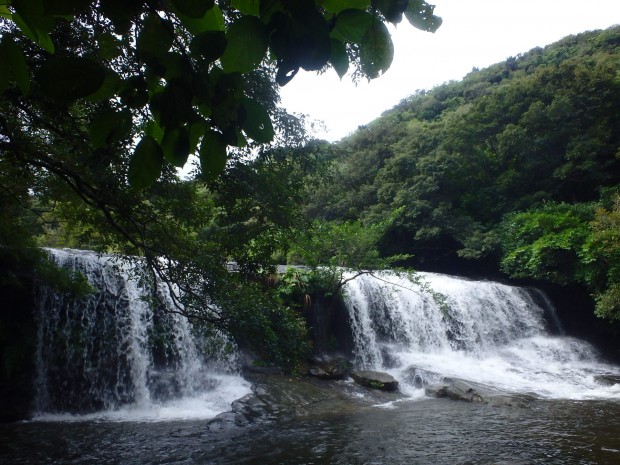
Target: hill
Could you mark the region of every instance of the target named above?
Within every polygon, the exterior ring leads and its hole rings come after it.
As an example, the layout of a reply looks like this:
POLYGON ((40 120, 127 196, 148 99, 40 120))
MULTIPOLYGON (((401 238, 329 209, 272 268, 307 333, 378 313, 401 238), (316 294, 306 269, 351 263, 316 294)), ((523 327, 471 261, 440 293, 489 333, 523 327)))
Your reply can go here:
POLYGON ((378 222, 399 209, 398 217, 381 243, 384 254, 409 253, 415 256, 413 264, 422 269, 451 271, 481 263, 498 263, 502 255, 498 227, 506 214, 537 207, 549 202, 583 203, 599 200, 603 190, 617 186, 620 174, 620 26, 568 37, 545 48, 537 48, 482 70, 474 70, 461 81, 445 83, 429 91, 418 92, 332 148, 333 166, 332 181, 323 188, 309 192, 306 210, 310 216, 325 219, 360 219, 367 222, 378 222))

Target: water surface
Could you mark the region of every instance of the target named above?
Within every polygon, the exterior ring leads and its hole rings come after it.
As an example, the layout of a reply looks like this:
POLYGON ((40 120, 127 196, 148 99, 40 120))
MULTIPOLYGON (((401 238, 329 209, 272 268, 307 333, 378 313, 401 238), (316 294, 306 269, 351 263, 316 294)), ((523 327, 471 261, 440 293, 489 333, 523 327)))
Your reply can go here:
POLYGON ((538 400, 526 408, 496 407, 437 399, 397 402, 390 408, 374 406, 355 409, 334 410, 331 414, 308 415, 291 420, 223 431, 209 431, 206 421, 115 422, 110 421, 54 422, 33 422, 0 426, 0 462, 10 464, 309 464, 457 464, 465 465, 516 464, 620 464, 620 403, 611 401, 582 401, 538 400))

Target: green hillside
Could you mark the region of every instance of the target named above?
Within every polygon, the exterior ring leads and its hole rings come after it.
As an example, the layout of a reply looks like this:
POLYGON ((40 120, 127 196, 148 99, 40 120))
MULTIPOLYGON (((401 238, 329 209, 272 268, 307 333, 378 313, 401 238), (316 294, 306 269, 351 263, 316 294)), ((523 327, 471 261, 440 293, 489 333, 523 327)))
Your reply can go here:
MULTIPOLYGON (((412 95, 368 125, 331 148, 333 176, 322 188, 310 191, 305 208, 310 217, 327 220, 360 220, 368 225, 396 216, 380 244, 384 255, 413 254, 410 263, 421 269, 457 272, 465 270, 495 274, 501 270, 515 277, 540 279, 561 283, 586 283, 602 299, 620 281, 620 264, 618 188, 620 181, 620 26, 568 37, 546 48, 538 48, 482 70, 474 70, 461 81, 448 83, 412 95)), ((610 314, 620 315, 612 304, 610 314)))

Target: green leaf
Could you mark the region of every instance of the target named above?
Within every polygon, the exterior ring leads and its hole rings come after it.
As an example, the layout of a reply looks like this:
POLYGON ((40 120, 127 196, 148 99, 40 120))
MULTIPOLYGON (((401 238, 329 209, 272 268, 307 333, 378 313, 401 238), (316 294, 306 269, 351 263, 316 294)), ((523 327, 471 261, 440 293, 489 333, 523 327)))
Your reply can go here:
POLYGON ((225 128, 236 123, 239 106, 244 95, 243 88, 243 81, 239 73, 225 74, 215 67, 210 74, 213 78, 215 82, 212 92, 213 97, 210 102, 211 106, 211 120, 220 128, 225 128))
POLYGON ((339 13, 344 10, 349 9, 365 10, 370 7, 371 1, 369 0, 321 0, 320 2, 326 11, 332 13, 339 13))
MULTIPOLYGON (((0 61, 4 64, 2 73, 5 75, 6 85, 12 80, 14 80, 24 96, 28 94, 30 89, 30 76, 26 61, 21 49, 9 36, 4 36, 0 45, 0 61)), ((0 87, 0 92, 4 90, 0 87)))
POLYGON ((270 117, 267 111, 260 102, 247 98, 243 100, 241 105, 245 112, 245 117, 241 122, 240 127, 247 135, 249 137, 259 143, 268 143, 272 141, 275 134, 270 117))
POLYGON ((184 56, 177 52, 167 52, 159 61, 161 65, 165 68, 164 77, 168 82, 175 79, 185 79, 189 80, 193 73, 191 62, 184 56))
POLYGON ((222 56, 226 48, 227 44, 225 33, 222 31, 205 31, 193 37, 190 46, 190 51, 195 56, 201 56, 209 62, 213 62, 222 56))
MULTIPOLYGON (((8 88, 9 84, 9 70, 8 66, 3 66, 1 67, 0 68, 0 95, 8 88)), ((0 60, 2 60, 2 52, 0 49, 0 60)))
POLYGON ((375 21, 375 19, 372 14, 364 11, 349 9, 350 10, 345 10, 338 14, 331 36, 344 42, 348 42, 360 44, 367 32, 375 21))
POLYGON ((215 179, 225 168, 227 159, 226 144, 222 135, 214 131, 209 131, 204 136, 201 143, 199 154, 201 169, 204 177, 208 180, 215 179))
POLYGON ((201 115, 206 118, 209 118, 212 114, 212 108, 208 105, 205 103, 201 103, 203 104, 198 105, 198 110, 201 115))
POLYGON ((194 153, 197 147, 200 140, 207 131, 208 127, 207 123, 202 119, 198 119, 192 123, 189 128, 189 152, 194 153))
POLYGON ((114 36, 111 32, 106 32, 97 37, 97 42, 99 46, 99 53, 102 58, 106 60, 111 60, 118 57, 122 53, 121 48, 121 43, 119 39, 114 36))
POLYGON ((341 41, 332 38, 331 41, 330 58, 329 60, 335 70, 341 79, 345 75, 348 70, 349 64, 349 60, 345 45, 341 41))
POLYGON ((174 38, 173 31, 173 27, 169 22, 164 20, 156 14, 149 14, 143 22, 143 26, 138 36, 136 47, 139 54, 144 57, 161 57, 171 48, 174 38))
POLYGON ((402 19, 403 14, 409 6, 409 0, 375 0, 375 4, 377 8, 386 19, 390 22, 394 24, 398 24, 402 19))
POLYGON ((130 77, 121 83, 118 94, 124 104, 132 108, 140 108, 146 105, 149 101, 149 97, 147 89, 147 83, 143 76, 138 75, 130 77))
POLYGON ((267 50, 268 42, 268 36, 264 24, 257 18, 249 16, 245 16, 240 19, 231 25, 226 34, 228 44, 224 53, 221 58, 221 63, 224 70, 228 73, 235 72, 246 73, 256 69, 263 59, 267 50))
POLYGON ((192 116, 192 95, 189 90, 175 83, 169 83, 164 90, 153 95, 150 102, 150 109, 158 124, 163 128, 167 128, 178 127, 192 116))
POLYGON ((208 10, 214 6, 214 0, 171 0, 171 2, 177 11, 190 18, 203 18, 208 10))
POLYGON ((130 162, 128 172, 128 179, 131 186, 137 189, 143 189, 151 186, 157 179, 160 175, 162 169, 164 156, 161 148, 153 137, 146 135, 142 139, 137 146, 130 162))
POLYGON ((106 146, 122 140, 129 135, 132 125, 132 119, 131 112, 126 109, 121 111, 117 111, 112 109, 108 109, 97 114, 89 126, 89 136, 92 143, 93 147, 98 148, 106 146))
POLYGON ((165 131, 161 144, 165 158, 168 162, 177 167, 183 167, 187 161, 189 154, 190 145, 188 129, 183 126, 170 129, 165 131))
POLYGON ((84 98, 85 100, 93 102, 107 100, 115 96, 121 86, 122 82, 121 78, 115 72, 108 68, 104 68, 104 79, 101 86, 97 91, 90 95, 84 98))
POLYGON ((154 138, 158 143, 161 143, 164 133, 163 129, 153 120, 149 120, 145 126, 145 133, 150 136, 154 138))
POLYGON ((0 18, 4 18, 10 20, 12 20, 12 14, 11 12, 6 5, 0 5, 0 18))
POLYGON ((177 15, 183 25, 191 34, 196 35, 208 30, 215 31, 225 31, 225 20, 221 10, 216 4, 210 9, 207 12, 202 18, 192 18, 182 14, 183 13, 178 13, 177 15))
POLYGON ((62 101, 70 102, 93 94, 100 89, 106 76, 105 68, 95 61, 81 57, 50 57, 41 67, 35 78, 40 86, 44 94, 51 98, 62 101))
POLYGON ((392 40, 388 30, 384 23, 376 20, 365 35, 360 46, 360 57, 361 67, 363 71, 368 77, 372 79, 377 77, 388 69, 392 63, 394 51, 392 40))
POLYGON ((49 33, 53 27, 54 21, 53 17, 39 16, 39 12, 35 10, 30 6, 24 6, 28 2, 15 2, 12 6, 16 9, 16 13, 12 15, 12 19, 24 34, 35 43, 50 53, 54 53, 55 48, 49 33))
POLYGON ((256 16, 260 16, 260 0, 232 0, 231 5, 234 8, 246 15, 256 16))
POLYGON ((138 19, 144 3, 142 0, 105 0, 99 2, 99 6, 104 15, 112 21, 116 33, 123 34, 130 32, 132 25, 132 19, 138 19))
POLYGON ((441 18, 433 14, 435 6, 429 4, 422 0, 409 0, 409 5, 405 11, 405 15, 411 25, 419 29, 429 32, 435 32, 441 26, 442 22, 441 18))
POLYGON ((46 0, 44 6, 45 14, 61 16, 73 16, 78 14, 88 8, 92 2, 92 0, 46 0))

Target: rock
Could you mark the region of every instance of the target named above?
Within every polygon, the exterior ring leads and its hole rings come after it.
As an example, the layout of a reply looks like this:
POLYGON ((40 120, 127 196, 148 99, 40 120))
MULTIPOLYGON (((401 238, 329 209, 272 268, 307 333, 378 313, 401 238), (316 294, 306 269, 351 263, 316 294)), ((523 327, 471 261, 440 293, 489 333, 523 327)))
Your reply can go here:
POLYGON ((342 357, 338 357, 331 360, 323 361, 314 365, 309 368, 308 375, 327 380, 342 380, 349 377, 351 369, 351 365, 349 361, 342 357))
POLYGON ((604 375, 597 375, 593 378, 597 383, 602 384, 608 386, 612 386, 616 384, 620 384, 620 375, 606 374, 602 374, 604 375))
POLYGON ((421 388, 428 385, 440 383, 444 380, 444 376, 443 376, 438 373, 412 366, 405 371, 402 376, 402 381, 408 384, 412 385, 417 388, 421 388))
POLYGON ((330 379, 330 377, 328 373, 319 367, 317 366, 313 366, 309 368, 308 373, 309 376, 313 376, 322 379, 330 379))
POLYGON ((484 402, 483 397, 472 387, 468 384, 459 380, 457 380, 450 383, 428 385, 425 390, 426 395, 438 398, 448 398, 455 400, 470 402, 484 402))
POLYGON ((356 411, 361 408, 393 401, 404 397, 401 393, 367 389, 349 380, 323 380, 316 377, 294 377, 278 374, 254 373, 246 373, 246 379, 252 383, 252 393, 234 401, 229 412, 222 413, 207 423, 208 429, 212 431, 230 431, 246 426, 278 421, 287 421, 304 416, 321 417, 356 411))
POLYGON ((442 383, 428 385, 425 389, 426 396, 441 398, 448 398, 453 400, 477 403, 483 403, 499 407, 527 407, 534 398, 526 395, 516 395, 489 388, 489 387, 457 379, 446 378, 442 383))
POLYGON ((355 382, 365 387, 387 391, 394 391, 398 389, 398 381, 390 375, 386 373, 367 370, 360 371, 354 371, 350 373, 355 382))

